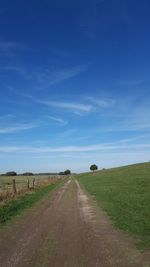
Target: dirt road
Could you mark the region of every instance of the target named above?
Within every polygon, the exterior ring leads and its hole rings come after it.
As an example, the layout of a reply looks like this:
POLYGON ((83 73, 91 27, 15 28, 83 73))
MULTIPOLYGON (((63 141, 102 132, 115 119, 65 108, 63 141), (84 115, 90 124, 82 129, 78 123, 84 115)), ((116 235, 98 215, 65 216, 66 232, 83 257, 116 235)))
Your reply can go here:
POLYGON ((149 262, 150 258, 148 253, 142 254, 136 250, 133 240, 123 233, 113 228, 109 219, 106 214, 102 211, 92 199, 80 186, 76 180, 70 180, 61 188, 48 196, 39 203, 33 209, 29 211, 22 217, 11 223, 4 229, 0 231, 0 266, 3 267, 74 267, 146 267, 150 266, 149 262))

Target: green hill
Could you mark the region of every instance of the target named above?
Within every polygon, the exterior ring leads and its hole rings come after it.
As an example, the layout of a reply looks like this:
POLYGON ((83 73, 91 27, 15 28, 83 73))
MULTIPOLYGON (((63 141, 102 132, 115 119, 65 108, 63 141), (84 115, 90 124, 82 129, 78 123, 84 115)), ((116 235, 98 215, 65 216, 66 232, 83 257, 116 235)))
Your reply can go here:
POLYGON ((80 174, 76 177, 79 181, 91 195, 93 195, 99 204, 105 209, 112 220, 114 225, 119 228, 127 231, 137 237, 140 242, 138 242, 139 249, 150 246, 150 163, 142 163, 140 164, 130 165, 128 166, 104 170, 93 173, 80 174))

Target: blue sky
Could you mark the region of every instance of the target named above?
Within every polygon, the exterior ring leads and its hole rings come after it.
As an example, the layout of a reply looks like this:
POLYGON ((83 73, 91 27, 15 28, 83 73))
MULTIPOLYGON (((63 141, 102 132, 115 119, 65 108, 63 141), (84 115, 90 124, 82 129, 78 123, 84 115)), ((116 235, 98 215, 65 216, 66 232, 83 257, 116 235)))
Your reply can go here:
POLYGON ((0 0, 0 163, 0 173, 14 169, 19 172, 26 171, 61 171, 68 168, 76 172, 88 170, 91 163, 96 163, 99 168, 117 166, 150 160, 150 48, 150 2, 146 0, 87 0, 65 1, 55 0, 6 1, 0 0))

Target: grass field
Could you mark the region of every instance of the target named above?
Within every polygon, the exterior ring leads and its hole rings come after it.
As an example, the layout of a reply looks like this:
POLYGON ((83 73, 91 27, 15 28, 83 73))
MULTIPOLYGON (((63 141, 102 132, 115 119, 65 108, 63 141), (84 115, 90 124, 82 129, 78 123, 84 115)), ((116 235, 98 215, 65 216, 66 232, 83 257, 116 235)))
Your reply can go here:
POLYGON ((14 216, 18 215, 27 208, 31 207, 37 202, 45 196, 52 190, 62 185, 65 181, 65 179, 61 179, 63 180, 59 180, 52 184, 50 184, 44 187, 40 188, 35 191, 33 191, 29 194, 30 193, 27 193, 15 199, 8 201, 4 206, 0 208, 0 226, 1 226, 8 221, 13 217, 16 217, 14 216))
POLYGON ((139 241, 137 245, 140 249, 142 249, 150 246, 150 163, 144 163, 142 164, 138 164, 117 168, 112 169, 104 170, 94 173, 90 173, 78 175, 77 178, 79 181, 91 195, 93 195, 99 204, 105 209, 112 220, 114 225, 119 228, 127 231, 137 237, 139 241))
POLYGON ((12 181, 14 178, 16 181, 16 185, 19 187, 27 187, 27 182, 29 178, 30 183, 31 185, 34 178, 36 180, 34 181, 41 183, 49 179, 57 177, 56 178, 58 177, 56 176, 44 175, 38 175, 28 176, 18 175, 16 176, 0 176, 0 190, 7 190, 11 189, 12 181))
POLYGON ((57 175, 53 176, 47 175, 39 175, 27 176, 19 175, 17 176, 0 176, 0 207, 3 203, 2 202, 8 199, 13 198, 14 194, 13 193, 13 184, 12 180, 15 179, 17 194, 23 194, 28 190, 28 186, 31 188, 33 188, 33 180, 34 182, 34 187, 36 188, 41 187, 45 185, 49 184, 54 181, 55 181, 59 178, 57 175), (29 185, 28 183, 29 180, 29 185))

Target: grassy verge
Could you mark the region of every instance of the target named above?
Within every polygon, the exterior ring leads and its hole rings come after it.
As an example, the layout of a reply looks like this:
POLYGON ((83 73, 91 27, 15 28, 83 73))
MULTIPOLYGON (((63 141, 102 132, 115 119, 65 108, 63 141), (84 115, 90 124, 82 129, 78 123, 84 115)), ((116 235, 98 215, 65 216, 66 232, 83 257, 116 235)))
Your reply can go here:
POLYGON ((107 170, 100 171, 96 173, 92 174, 82 174, 77 176, 77 178, 90 194, 94 196, 98 203, 105 209, 112 220, 114 225, 119 228, 127 231, 137 237, 141 241, 136 245, 141 249, 150 247, 150 183, 150 163, 145 163, 143 164, 139 164, 118 168, 107 170))
POLYGON ((0 226, 1 226, 7 222, 13 217, 17 216, 18 215, 23 211, 28 208, 32 207, 34 204, 40 200, 45 196, 52 190, 57 188, 65 183, 65 178, 64 180, 60 180, 55 183, 56 184, 51 184, 45 187, 39 189, 35 191, 30 194, 26 194, 16 199, 10 201, 6 203, 6 205, 1 208, 0 209, 0 226))

